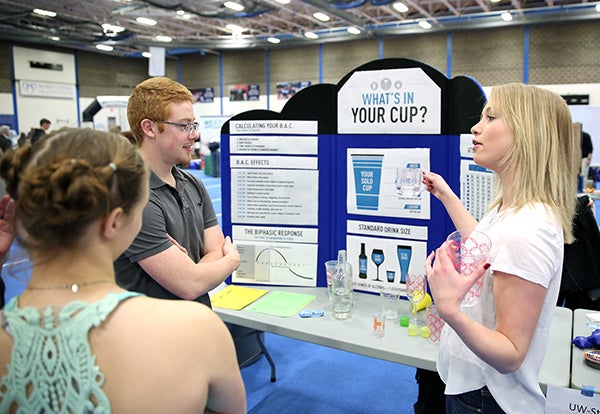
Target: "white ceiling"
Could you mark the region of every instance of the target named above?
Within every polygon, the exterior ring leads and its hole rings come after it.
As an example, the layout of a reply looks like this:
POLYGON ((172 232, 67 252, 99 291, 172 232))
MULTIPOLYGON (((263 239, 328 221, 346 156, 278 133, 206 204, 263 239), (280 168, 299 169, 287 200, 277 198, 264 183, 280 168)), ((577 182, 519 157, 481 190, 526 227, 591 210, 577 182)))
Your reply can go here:
POLYGON ((598 3, 585 0, 502 0, 494 4, 487 0, 401 0, 409 10, 401 13, 392 6, 400 0, 292 0, 284 6, 276 0, 232 0, 244 6, 244 11, 236 12, 224 6, 225 0, 0 0, 0 38, 14 41, 70 47, 97 51, 95 45, 101 43, 114 46, 113 54, 138 56, 150 46, 166 47, 168 55, 202 51, 213 54, 226 49, 261 48, 274 48, 305 44, 361 39, 375 39, 398 35, 502 26, 598 19, 600 14, 595 7, 598 3), (104 31, 102 27, 104 23, 122 26, 126 30, 117 34, 104 31), (225 26, 231 22, 247 29, 240 35, 234 35, 225 26), (31 12, 36 8, 57 12, 56 17, 42 17, 31 12), (148 17, 157 21, 156 26, 145 26, 136 21, 136 17, 148 17), (332 17, 327 23, 314 19, 313 14, 320 11, 332 17), (155 35, 172 37, 171 43, 156 42, 155 35), (500 16, 502 12, 510 12, 513 21, 505 22, 500 16), (318 34, 318 39, 307 39, 304 34, 309 31, 318 34), (428 21, 432 27, 426 30, 419 26, 420 21, 428 21), (360 29, 360 34, 351 34, 346 30, 351 26, 360 29), (266 41, 270 36, 280 39, 280 44, 272 44, 266 41))

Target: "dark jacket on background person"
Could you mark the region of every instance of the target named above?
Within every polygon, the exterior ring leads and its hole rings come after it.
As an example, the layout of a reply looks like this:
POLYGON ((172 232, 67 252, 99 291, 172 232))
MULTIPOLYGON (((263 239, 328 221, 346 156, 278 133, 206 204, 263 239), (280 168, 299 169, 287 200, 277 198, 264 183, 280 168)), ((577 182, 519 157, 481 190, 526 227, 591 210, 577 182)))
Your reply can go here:
POLYGON ((576 239, 574 243, 565 245, 561 283, 557 305, 566 307, 573 310, 579 308, 600 310, 600 257, 598 253, 600 249, 600 231, 593 211, 588 204, 590 198, 586 195, 578 197, 573 230, 576 239))
POLYGON ((43 129, 39 128, 34 128, 36 129, 32 129, 28 136, 31 145, 35 144, 39 139, 45 135, 46 135, 46 133, 43 129))
POLYGON ((2 152, 5 152, 12 148, 12 141, 8 138, 3 135, 0 135, 0 150, 1 148, 2 152))

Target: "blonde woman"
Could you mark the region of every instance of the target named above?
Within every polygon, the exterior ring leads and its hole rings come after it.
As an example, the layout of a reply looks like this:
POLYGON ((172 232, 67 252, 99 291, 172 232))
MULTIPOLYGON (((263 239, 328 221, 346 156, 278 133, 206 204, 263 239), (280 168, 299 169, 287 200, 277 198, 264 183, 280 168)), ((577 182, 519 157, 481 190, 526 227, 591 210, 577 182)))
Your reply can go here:
POLYGON ((575 137, 568 107, 559 95, 540 88, 519 84, 508 84, 493 88, 480 120, 472 129, 473 136, 474 162, 496 172, 497 195, 479 224, 468 212, 440 175, 429 172, 423 173, 423 181, 428 191, 443 203, 457 229, 475 229, 485 232, 492 240, 492 250, 487 263, 469 277, 462 276, 454 270, 445 244, 430 255, 425 263, 428 280, 438 311, 446 322, 436 368, 445 384, 446 412, 452 414, 480 412, 485 414, 507 412, 512 414, 544 412, 544 396, 538 384, 538 375, 546 349, 549 330, 560 286, 564 244, 573 242, 571 223, 575 208, 577 175, 579 166, 579 137, 575 137), (484 278, 481 300, 472 308, 461 308, 462 298, 479 277, 484 278))

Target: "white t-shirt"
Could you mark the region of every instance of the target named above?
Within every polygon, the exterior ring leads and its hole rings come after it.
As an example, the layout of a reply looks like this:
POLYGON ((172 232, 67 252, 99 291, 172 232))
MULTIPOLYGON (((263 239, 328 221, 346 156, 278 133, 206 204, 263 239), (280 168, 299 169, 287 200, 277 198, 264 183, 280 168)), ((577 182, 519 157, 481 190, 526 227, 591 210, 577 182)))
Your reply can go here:
POLYGON ((550 326, 555 310, 561 279, 564 248, 564 239, 561 225, 549 208, 540 203, 527 205, 519 211, 493 211, 485 215, 476 229, 487 234, 492 239, 492 248, 488 261, 491 265, 484 276, 484 282, 479 304, 462 310, 475 320, 490 328, 494 329, 496 316, 493 294, 493 272, 497 271, 515 275, 543 286, 547 291, 540 317, 526 357, 518 370, 509 374, 502 374, 473 354, 447 324, 442 332, 437 369, 446 386, 445 393, 451 395, 463 393, 487 386, 501 408, 510 414, 527 413, 543 413, 545 404, 545 398, 539 386, 538 377, 546 349, 550 326))

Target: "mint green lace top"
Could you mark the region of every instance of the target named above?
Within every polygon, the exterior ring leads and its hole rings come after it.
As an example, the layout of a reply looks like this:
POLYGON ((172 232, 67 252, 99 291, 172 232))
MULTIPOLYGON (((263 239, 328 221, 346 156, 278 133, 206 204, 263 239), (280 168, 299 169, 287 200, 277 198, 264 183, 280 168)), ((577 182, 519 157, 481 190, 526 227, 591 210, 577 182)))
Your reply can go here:
POLYGON ((53 307, 47 307, 41 313, 37 308, 31 307, 19 308, 17 304, 18 299, 14 298, 7 303, 2 313, 2 325, 13 339, 13 347, 7 375, 0 380, 0 413, 9 413, 11 408, 17 408, 17 413, 111 413, 110 402, 102 389, 104 378, 90 347, 88 335, 91 329, 100 325, 118 305, 122 301, 139 293, 127 292, 111 293, 91 304, 81 301, 72 302, 55 312, 53 307))

